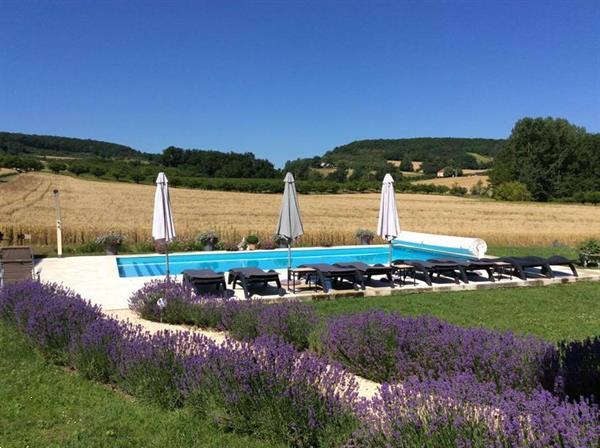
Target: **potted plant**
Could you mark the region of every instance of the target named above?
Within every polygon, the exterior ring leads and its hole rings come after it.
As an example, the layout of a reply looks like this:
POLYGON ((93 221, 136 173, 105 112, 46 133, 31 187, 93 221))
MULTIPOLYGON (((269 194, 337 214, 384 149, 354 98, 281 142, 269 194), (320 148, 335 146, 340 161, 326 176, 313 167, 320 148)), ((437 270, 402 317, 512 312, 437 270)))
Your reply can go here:
POLYGON ((355 234, 361 245, 370 245, 373 240, 375 236, 374 232, 370 230, 366 229, 358 229, 355 234))
POLYGON ((600 263, 600 240, 592 238, 582 242, 578 244, 577 248, 579 252, 579 258, 582 265, 586 267, 591 263, 596 263, 598 266, 600 263))
POLYGON ((276 248, 278 246, 277 245, 274 241, 270 240, 265 240, 267 241, 261 241, 260 244, 260 249, 265 250, 272 250, 276 248))
POLYGON ((121 233, 112 232, 101 236, 97 238, 96 242, 102 246, 105 251, 107 255, 116 255, 123 244, 125 238, 121 233))
POLYGON ((288 242, 287 238, 280 236, 282 235, 274 234, 271 238, 276 247, 283 248, 287 248, 288 244, 288 242))
POLYGON ((248 235, 245 240, 247 250, 256 250, 257 246, 259 242, 259 238, 255 235, 251 234, 253 235, 248 235))
POLYGON ((219 235, 214 231, 207 231, 201 233, 197 235, 196 240, 202 244, 204 251, 212 251, 215 247, 219 240, 219 235))

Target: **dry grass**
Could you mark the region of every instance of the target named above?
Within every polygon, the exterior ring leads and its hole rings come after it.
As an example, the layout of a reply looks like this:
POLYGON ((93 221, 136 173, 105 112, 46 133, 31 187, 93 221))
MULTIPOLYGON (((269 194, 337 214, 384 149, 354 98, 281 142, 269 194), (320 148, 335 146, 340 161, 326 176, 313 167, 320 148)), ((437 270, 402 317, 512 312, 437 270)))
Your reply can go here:
POLYGON ((477 182, 481 180, 485 186, 489 179, 487 175, 472 175, 470 176, 450 177, 430 179, 424 180, 414 181, 415 184, 426 184, 441 185, 451 187, 456 184, 457 185, 469 189, 473 186, 477 184, 477 182))
MULTIPOLYGON (((60 188, 64 235, 67 243, 76 243, 88 240, 110 229, 123 230, 134 242, 150 238, 154 187, 122 183, 97 182, 43 173, 28 173, 11 178, 8 182, 0 183, 0 230, 8 234, 15 231, 31 232, 34 244, 53 244, 55 237, 52 189, 60 188)), ((565 204, 505 203, 447 196, 399 194, 398 207, 402 227, 407 230, 482 237, 492 244, 505 245, 523 245, 546 244, 554 242, 573 243, 592 236, 600 237, 600 207, 565 204)), ((171 189, 176 228, 179 236, 191 237, 201 230, 215 228, 228 240, 233 241, 250 232, 255 232, 264 237, 274 233, 281 199, 276 195, 177 189, 171 189)), ((375 229, 379 204, 379 194, 345 194, 341 195, 303 195, 299 198, 306 234, 301 241, 308 244, 335 243, 354 243, 354 231, 360 227, 375 229)))

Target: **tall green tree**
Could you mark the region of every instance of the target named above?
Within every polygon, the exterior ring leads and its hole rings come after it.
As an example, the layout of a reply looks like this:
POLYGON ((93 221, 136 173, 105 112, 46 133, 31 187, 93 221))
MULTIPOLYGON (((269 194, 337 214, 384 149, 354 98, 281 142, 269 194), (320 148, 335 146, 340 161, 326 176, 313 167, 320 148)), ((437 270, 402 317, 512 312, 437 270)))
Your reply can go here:
POLYGON ((523 118, 516 123, 506 144, 497 157, 491 175, 492 184, 496 187, 506 182, 517 181, 525 185, 535 200, 546 201, 561 195, 561 187, 566 179, 575 174, 577 170, 572 168, 577 162, 580 147, 586 135, 585 129, 571 124, 567 120, 558 118, 523 118))

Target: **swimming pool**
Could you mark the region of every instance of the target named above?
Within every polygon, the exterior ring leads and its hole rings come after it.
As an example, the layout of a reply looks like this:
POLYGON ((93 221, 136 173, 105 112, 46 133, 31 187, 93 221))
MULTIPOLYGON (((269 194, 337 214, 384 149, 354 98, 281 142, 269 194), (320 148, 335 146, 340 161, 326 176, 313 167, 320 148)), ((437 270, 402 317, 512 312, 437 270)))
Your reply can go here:
MULTIPOLYGON (((188 254, 174 254, 169 257, 171 274, 179 274, 188 269, 211 269, 217 271, 227 271, 232 268, 241 267, 257 267, 263 269, 286 269, 288 261, 287 249, 278 249, 265 251, 211 252, 188 254)), ((296 267, 303 264, 316 263, 330 263, 360 261, 371 264, 388 262, 389 250, 388 245, 373 245, 371 246, 357 246, 322 248, 296 248, 292 250, 292 266, 296 267)), ((120 277, 134 277, 157 276, 165 275, 166 269, 165 257, 161 255, 149 256, 126 256, 117 258, 117 265, 120 277)), ((393 259, 415 259, 424 260, 430 258, 466 258, 468 254, 457 251, 452 251, 447 248, 427 249, 394 245, 393 252, 393 259)))

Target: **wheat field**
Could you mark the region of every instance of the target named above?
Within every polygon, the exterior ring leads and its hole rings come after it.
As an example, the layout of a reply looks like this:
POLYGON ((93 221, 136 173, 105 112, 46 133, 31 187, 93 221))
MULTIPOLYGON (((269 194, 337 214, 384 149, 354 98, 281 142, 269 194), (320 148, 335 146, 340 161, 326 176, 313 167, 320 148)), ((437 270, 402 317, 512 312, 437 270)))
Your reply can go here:
MULTIPOLYGON (((52 192, 55 188, 60 190, 64 242, 68 244, 86 242, 109 230, 123 231, 132 242, 150 240, 154 187, 145 185, 92 181, 44 173, 26 173, 0 183, 0 231, 9 237, 18 232, 30 233, 34 245, 53 245, 55 241, 55 216, 52 192)), ((544 245, 556 242, 572 244, 588 237, 600 237, 600 207, 565 204, 513 203, 435 195, 398 194, 397 199, 401 225, 405 230, 480 237, 490 244, 503 245, 544 245)), ((221 234, 222 240, 235 242, 252 232, 264 238, 273 234, 276 225, 280 203, 279 195, 177 189, 171 190, 176 229, 179 237, 192 237, 202 230, 215 229, 221 234)), ((355 242, 354 233, 358 227, 376 230, 379 194, 342 194, 338 195, 300 195, 299 202, 306 234, 301 241, 306 244, 346 244, 355 242)))
POLYGON ((456 177, 450 177, 430 179, 415 181, 412 183, 419 184, 425 184, 440 185, 444 186, 451 187, 455 185, 469 189, 474 186, 480 181, 486 186, 489 180, 488 176, 484 174, 477 174, 473 175, 456 177))

